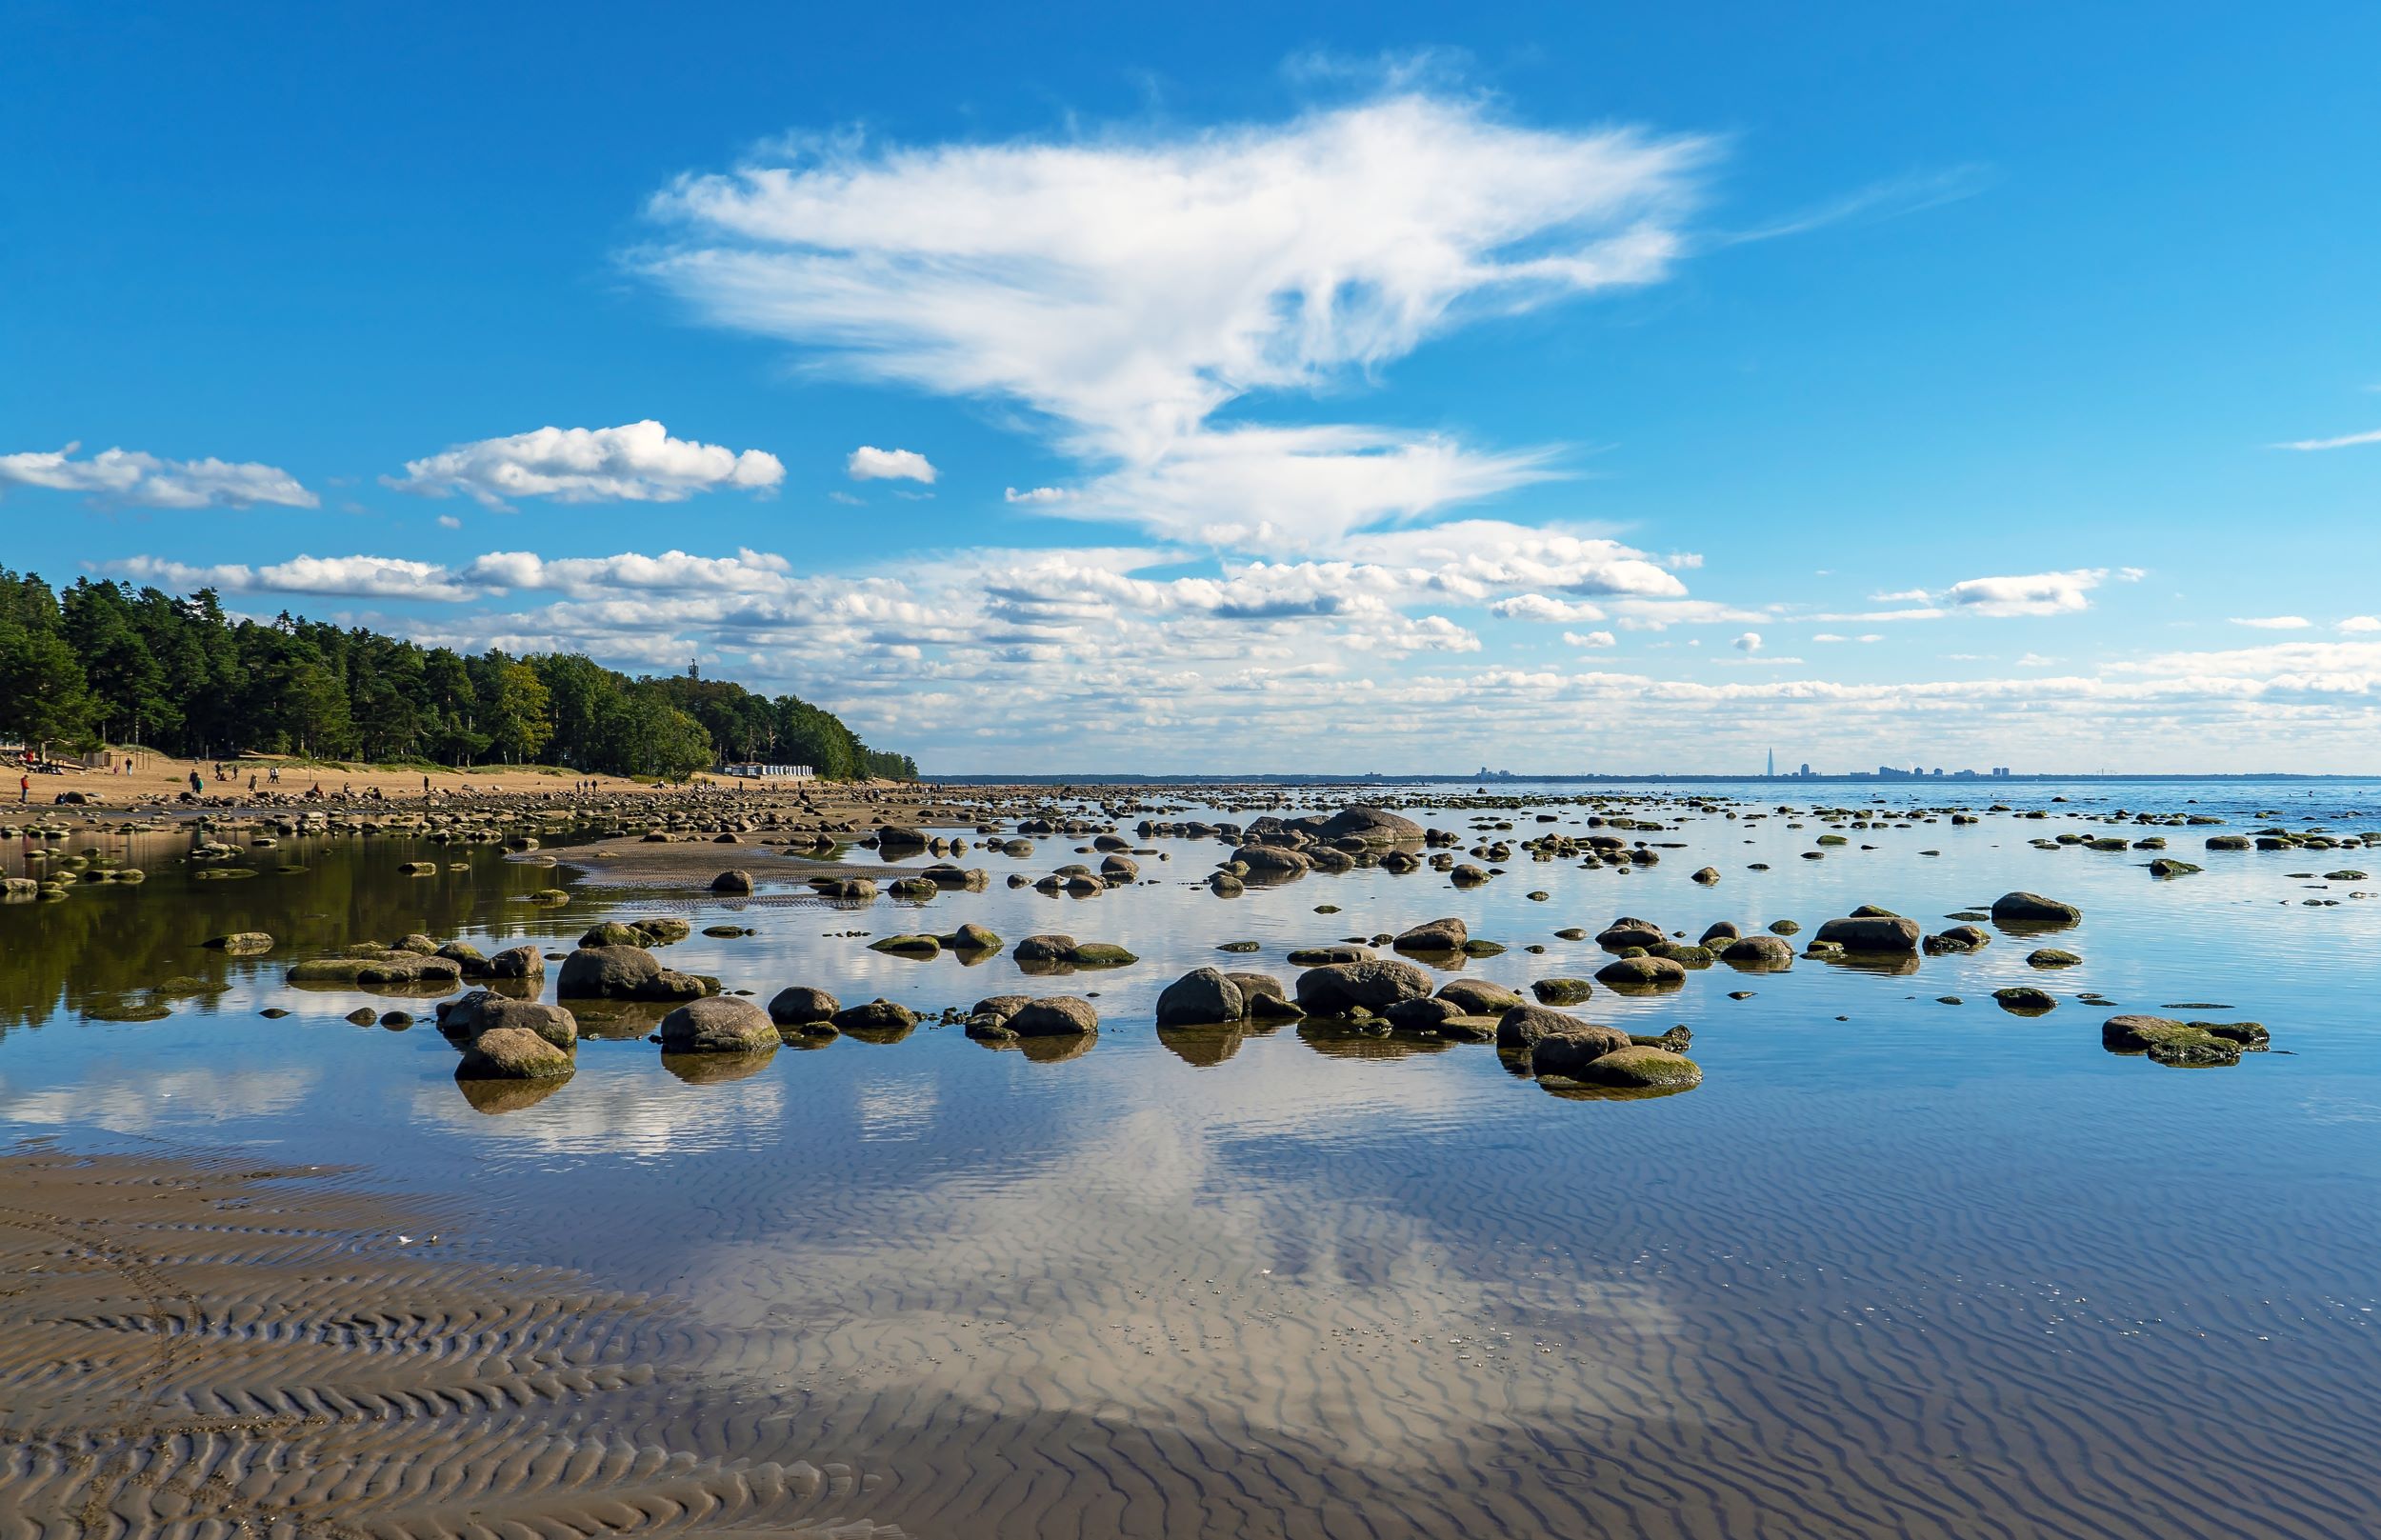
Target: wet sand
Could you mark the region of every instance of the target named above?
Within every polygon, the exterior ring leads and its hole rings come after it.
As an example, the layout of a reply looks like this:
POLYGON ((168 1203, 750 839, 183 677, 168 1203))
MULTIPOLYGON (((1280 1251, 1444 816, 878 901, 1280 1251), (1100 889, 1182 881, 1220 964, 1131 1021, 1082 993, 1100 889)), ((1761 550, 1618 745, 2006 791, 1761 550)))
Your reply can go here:
POLYGON ((250 1158, 161 1153, 88 1157, 25 1146, 0 1158, 0 1533, 11 1535, 397 1535, 761 1533, 859 1540, 900 1532, 851 1517, 878 1483, 845 1465, 759 1459, 709 1447, 708 1403, 648 1364, 635 1337, 660 1324, 648 1301, 603 1292, 568 1272, 450 1261, 437 1237, 451 1215, 367 1192, 338 1172, 272 1170, 250 1158))

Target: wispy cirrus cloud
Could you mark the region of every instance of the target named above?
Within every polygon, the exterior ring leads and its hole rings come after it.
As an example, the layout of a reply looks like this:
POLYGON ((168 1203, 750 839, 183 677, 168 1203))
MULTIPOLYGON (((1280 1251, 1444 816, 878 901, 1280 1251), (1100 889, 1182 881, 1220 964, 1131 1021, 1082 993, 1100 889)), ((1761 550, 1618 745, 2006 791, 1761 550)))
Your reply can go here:
POLYGON ((1005 398, 1037 412, 1088 476, 1048 511, 1136 524, 1170 536, 1268 550, 1291 550, 1490 495, 1551 472, 1546 450, 1481 451, 1447 436, 1359 425, 1216 427, 1215 413, 1254 391, 1306 390, 1386 366, 1472 318, 1661 280, 1678 259, 1711 141, 1631 129, 1547 130, 1503 122, 1477 100, 1409 90, 1285 122, 1178 134, 1130 133, 874 150, 850 140, 813 142, 720 174, 684 176, 650 203, 667 239, 629 259, 716 323, 796 343, 850 370, 953 396, 1005 398))
POLYGON ((299 508, 319 507, 319 497, 285 470, 258 462, 230 462, 212 457, 191 460, 170 459, 115 447, 77 460, 78 443, 70 443, 59 451, 30 451, 0 455, 0 483, 90 494, 99 501, 170 510, 267 505, 299 508))
POLYGON ((540 497, 566 503, 619 501, 675 502, 703 491, 728 489, 768 493, 783 483, 784 467, 775 455, 755 449, 742 451, 670 436, 660 422, 648 420, 604 429, 545 429, 455 446, 436 454, 408 462, 404 477, 383 476, 383 484, 398 490, 439 498, 461 492, 490 508, 507 508, 510 499, 540 497))
POLYGON ((2332 437, 2287 442, 2274 447, 2298 451, 2317 451, 2376 444, 2381 444, 2381 429, 2332 437))
POLYGON ((2294 615, 2279 615, 2261 617, 2231 617, 2231 624, 2251 629, 2284 630, 2311 629, 2313 623, 2305 617, 2294 615))

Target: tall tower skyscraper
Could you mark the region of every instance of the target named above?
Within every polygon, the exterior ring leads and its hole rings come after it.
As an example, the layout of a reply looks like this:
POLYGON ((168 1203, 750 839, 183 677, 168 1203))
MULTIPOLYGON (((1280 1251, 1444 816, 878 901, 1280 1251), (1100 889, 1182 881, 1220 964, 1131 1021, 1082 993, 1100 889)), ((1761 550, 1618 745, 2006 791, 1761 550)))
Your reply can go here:
POLYGON ((1775 778, 1776 773, 1774 752, 1773 747, 1768 751, 1767 770, 1767 778, 1775 778))

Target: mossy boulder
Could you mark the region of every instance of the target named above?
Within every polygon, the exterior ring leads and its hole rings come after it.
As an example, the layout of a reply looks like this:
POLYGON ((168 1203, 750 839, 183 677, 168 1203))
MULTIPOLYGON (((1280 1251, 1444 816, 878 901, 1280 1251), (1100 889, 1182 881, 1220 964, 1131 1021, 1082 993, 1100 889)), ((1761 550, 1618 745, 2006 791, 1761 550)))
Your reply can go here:
POLYGON ((1593 1086, 1632 1090, 1685 1090, 1699 1085, 1703 1074, 1695 1062, 1668 1050, 1632 1044, 1589 1059, 1565 1076, 1593 1086))
POLYGON ((1558 1031, 1548 1031, 1531 1043, 1530 1061, 1532 1073, 1581 1079, 1587 1067, 1599 1058, 1633 1047, 1629 1034, 1618 1029, 1607 1026, 1579 1023, 1558 1031))
POLYGON ((470 1042, 456 1070, 457 1080, 551 1080, 569 1076, 574 1070, 574 1055, 527 1029, 507 1027, 481 1032, 470 1042))
POLYGON ((1651 990, 1675 988, 1683 984, 1687 974, 1686 966, 1669 957, 1648 955, 1617 957, 1597 971, 1595 981, 1619 990, 1651 990))
POLYGON ((1515 1007, 1526 1003, 1521 995, 1509 988, 1480 979, 1459 978, 1441 985, 1436 997, 1454 1003, 1461 1015, 1495 1017, 1515 1007))
POLYGON ((2109 1052, 2122 1054, 2144 1053, 2154 1062, 2174 1067, 2220 1067, 2237 1064, 2244 1045, 2211 1030, 2205 1025, 2154 1016, 2127 1014, 2110 1018, 2103 1025, 2103 1046, 2109 1052))
POLYGON ((1550 977, 1533 981, 1530 987, 1532 995, 1541 1006, 1559 1007, 1578 1004, 1593 996, 1593 986, 1590 981, 1573 977, 1550 977))

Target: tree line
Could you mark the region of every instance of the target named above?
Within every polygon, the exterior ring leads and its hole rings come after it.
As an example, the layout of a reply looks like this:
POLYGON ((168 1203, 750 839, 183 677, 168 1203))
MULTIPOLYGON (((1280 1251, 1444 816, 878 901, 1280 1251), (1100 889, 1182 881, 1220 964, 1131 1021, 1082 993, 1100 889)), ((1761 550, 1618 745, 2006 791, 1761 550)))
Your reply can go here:
POLYGON ((37 744, 132 743, 188 759, 228 758, 245 750, 318 759, 467 767, 488 763, 549 763, 593 773, 683 778, 725 759, 808 765, 827 779, 915 778, 910 756, 869 749, 837 716, 790 694, 767 698, 733 683, 697 677, 630 677, 572 652, 514 656, 496 649, 476 655, 283 614, 269 623, 227 615, 213 589, 176 598, 156 589, 82 579, 60 594, 39 577, 0 569, 0 731, 37 744))

